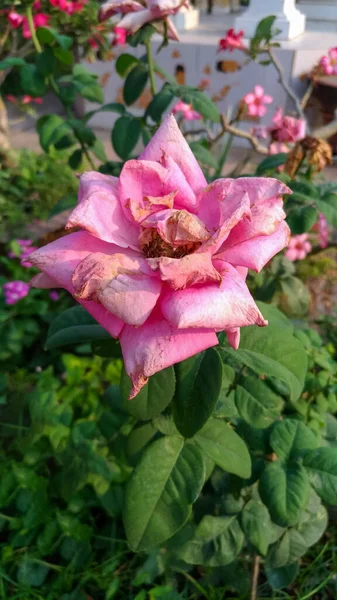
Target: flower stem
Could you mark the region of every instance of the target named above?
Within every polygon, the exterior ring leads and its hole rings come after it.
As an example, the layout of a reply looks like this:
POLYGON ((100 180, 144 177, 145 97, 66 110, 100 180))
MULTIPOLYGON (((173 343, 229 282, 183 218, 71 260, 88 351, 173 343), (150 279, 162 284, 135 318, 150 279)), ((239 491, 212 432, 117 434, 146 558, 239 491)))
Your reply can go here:
POLYGON ((150 39, 145 42, 145 45, 147 53, 147 54, 149 70, 150 84, 153 97, 156 93, 156 86, 155 79, 154 66, 152 52, 151 44, 151 40, 150 39))
POLYGON ((32 9, 32 5, 31 5, 27 7, 26 14, 28 24, 32 39, 34 46, 38 54, 42 53, 42 48, 36 34, 36 31, 33 18, 32 9))

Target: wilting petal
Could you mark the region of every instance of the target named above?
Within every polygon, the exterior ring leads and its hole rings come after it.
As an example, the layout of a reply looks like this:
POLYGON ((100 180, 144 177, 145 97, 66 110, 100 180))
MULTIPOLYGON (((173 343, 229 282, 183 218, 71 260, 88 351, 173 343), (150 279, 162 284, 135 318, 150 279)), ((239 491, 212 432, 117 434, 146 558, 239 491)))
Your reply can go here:
POLYGON ((282 194, 291 193, 290 189, 282 183, 275 179, 271 178, 242 178, 235 180, 238 192, 241 190, 246 192, 249 198, 251 209, 251 213, 250 218, 242 219, 238 225, 231 232, 226 242, 226 246, 236 244, 241 241, 260 235, 269 235, 273 233, 277 230, 279 225, 286 217, 283 207, 282 194))
POLYGON ((135 33, 137 31, 146 23, 152 20, 153 17, 150 9, 144 9, 136 12, 130 12, 124 16, 118 24, 118 28, 122 28, 131 33, 135 33))
POLYGON ((174 203, 174 208, 184 208, 194 213, 197 205, 197 197, 188 183, 184 174, 180 168, 170 155, 164 154, 160 163, 167 169, 167 182, 169 185, 177 188, 177 192, 174 203))
POLYGON ((149 229, 156 229, 161 238, 170 245, 174 247, 182 246, 190 243, 194 244, 203 242, 209 238, 209 232, 200 219, 196 216, 184 210, 167 209, 153 214, 142 223, 142 227, 149 229))
POLYGON ((143 324, 150 315, 155 306, 160 295, 162 285, 160 279, 142 274, 130 274, 124 273, 118 275, 109 282, 107 286, 101 289, 98 293, 98 297, 101 303, 112 313, 118 317, 127 324, 139 326, 143 324))
POLYGON ((207 183, 202 171, 191 150, 180 130, 173 115, 168 115, 140 156, 140 158, 145 160, 160 161, 162 160, 163 155, 168 155, 175 161, 180 168, 192 190, 196 193, 207 185, 207 183))
POLYGON ((126 370, 133 382, 133 389, 130 396, 131 398, 138 393, 145 383, 148 377, 167 367, 192 356, 210 347, 217 345, 218 341, 215 333, 209 329, 196 329, 178 330, 168 323, 158 311, 150 317, 142 327, 138 328, 127 325, 123 329, 120 340, 126 370))
MULTIPOLYGON (((156 210, 160 210, 167 201, 167 197, 172 193, 176 193, 178 189, 179 181, 173 181, 169 176, 167 169, 157 162, 141 160, 131 160, 126 162, 121 172, 119 182, 119 192, 120 200, 125 212, 129 219, 134 220, 133 214, 137 216, 139 208, 144 206, 144 198, 148 197, 157 198, 159 203, 156 210)), ((156 206, 153 202, 153 210, 156 206)), ((150 213, 155 211, 151 210, 150 213)))
POLYGON ((179 259, 164 257, 153 259, 149 259, 148 262, 153 269, 159 269, 162 281, 164 281, 171 287, 176 290, 183 289, 190 286, 211 281, 221 282, 221 276, 214 267, 209 252, 202 254, 191 254, 179 259))
POLYGON ((122 248, 131 247, 138 248, 138 234, 137 227, 129 223, 125 217, 118 196, 118 179, 110 176, 94 172, 88 172, 81 176, 80 180, 79 197, 79 203, 70 216, 66 228, 79 227, 86 230, 92 235, 102 240, 116 244, 122 248))
POLYGON ((99 21, 103 21, 114 15, 119 13, 126 14, 130 12, 136 11, 143 10, 143 6, 135 0, 109 0, 100 7, 99 14, 99 21))
POLYGON ((57 280, 51 277, 44 273, 39 273, 33 277, 30 281, 30 286, 36 288, 42 289, 46 289, 57 288, 62 287, 58 282, 57 280))
POLYGON ((229 344, 230 344, 235 351, 239 348, 240 340, 240 328, 236 328, 232 330, 227 330, 226 332, 229 344))
POLYGON ((29 260, 33 264, 71 293, 79 303, 83 305, 94 318, 114 337, 118 336, 123 327, 123 322, 114 316, 104 307, 93 301, 80 300, 76 296, 76 292, 72 283, 72 276, 77 266, 89 253, 96 252, 101 252, 113 254, 121 250, 119 247, 107 243, 87 234, 86 232, 78 232, 63 237, 33 252, 29 260))
POLYGON ((164 317, 170 321, 173 325, 179 328, 200 327, 209 327, 219 331, 224 329, 231 330, 240 327, 254 324, 262 326, 267 324, 255 303, 247 287, 242 278, 230 264, 223 264, 221 269, 222 281, 221 285, 211 284, 206 284, 199 288, 190 288, 180 291, 167 291, 161 302, 161 306, 164 317))
POLYGON ((249 198, 247 192, 235 183, 239 180, 221 179, 215 181, 199 194, 200 202, 198 216, 204 221, 206 225, 212 233, 210 239, 200 247, 199 252, 209 249, 214 253, 228 237, 231 231, 244 217, 249 218, 251 214, 249 198))
POLYGON ((258 272, 268 263, 270 259, 288 245, 290 234, 289 226, 283 221, 279 226, 275 233, 268 235, 258 236, 231 246, 227 245, 227 240, 223 245, 217 255, 217 257, 230 263, 235 266, 244 266, 253 269, 258 272))

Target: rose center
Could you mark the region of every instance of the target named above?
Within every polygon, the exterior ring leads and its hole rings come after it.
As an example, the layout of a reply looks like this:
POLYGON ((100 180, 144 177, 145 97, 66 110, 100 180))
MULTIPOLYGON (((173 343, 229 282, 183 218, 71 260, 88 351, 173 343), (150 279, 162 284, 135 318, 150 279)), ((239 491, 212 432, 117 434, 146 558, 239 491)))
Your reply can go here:
POLYGON ((163 240, 155 229, 146 229, 143 236, 143 240, 141 240, 141 247, 142 251, 147 258, 167 257, 174 258, 181 258, 194 252, 201 244, 201 242, 190 242, 180 246, 174 247, 167 242, 163 240))

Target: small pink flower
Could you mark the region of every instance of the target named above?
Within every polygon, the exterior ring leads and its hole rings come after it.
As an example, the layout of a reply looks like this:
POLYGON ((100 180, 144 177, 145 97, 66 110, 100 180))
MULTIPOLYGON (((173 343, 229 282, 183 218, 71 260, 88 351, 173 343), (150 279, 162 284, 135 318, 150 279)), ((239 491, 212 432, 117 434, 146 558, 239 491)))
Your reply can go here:
POLYGON ((324 56, 320 59, 319 63, 322 68, 323 68, 323 72, 328 75, 335 74, 337 74, 337 47, 329 48, 328 55, 324 56))
POLYGON ((247 106, 249 116, 255 116, 262 117, 266 114, 267 110, 265 105, 273 102, 273 98, 271 96, 264 93, 264 89, 261 85, 256 85, 253 92, 247 94, 243 99, 247 106))
POLYGON ((13 259, 14 258, 20 258, 22 262, 21 261, 22 266, 28 268, 32 266, 32 264, 28 261, 24 259, 29 256, 29 254, 36 250, 38 248, 32 245, 32 240, 27 240, 19 239, 15 241, 19 245, 20 249, 19 255, 17 255, 13 252, 11 250, 8 254, 8 257, 13 259))
POLYGON ((21 26, 24 20, 24 17, 21 15, 13 11, 11 11, 7 16, 7 18, 12 27, 15 29, 21 26))
POLYGON ((59 293, 56 291, 51 291, 49 294, 50 299, 54 301, 58 301, 59 299, 59 293))
POLYGON ((269 146, 269 154, 273 155, 275 154, 284 153, 288 153, 290 149, 285 143, 281 142, 271 142, 269 146))
MULTIPOLYGON (((36 28, 40 27, 44 27, 48 25, 50 17, 49 15, 42 13, 38 13, 33 16, 34 27, 36 28)), ((30 39, 31 37, 31 32, 29 26, 28 21, 26 17, 23 18, 22 29, 22 33, 24 38, 26 39, 30 39)))
POLYGON ((33 3, 33 7, 32 7, 34 11, 37 11, 41 9, 41 0, 37 0, 33 3))
POLYGON ((180 113, 186 121, 198 120, 202 119, 202 114, 201 116, 198 112, 193 109, 192 105, 185 103, 182 101, 178 101, 172 110, 172 114, 180 113))
POLYGON ((266 326, 266 322, 254 301, 245 282, 248 268, 260 271, 268 261, 288 244, 289 232, 283 209, 282 195, 290 192, 289 188, 274 178, 245 177, 237 179, 218 179, 208 184, 189 146, 181 133, 173 116, 169 114, 138 158, 126 161, 118 178, 92 171, 80 176, 79 203, 70 216, 67 227, 81 229, 36 250, 28 259, 42 271, 30 282, 33 286, 47 289, 64 288, 114 337, 119 338, 126 370, 133 382, 132 397, 141 389, 151 375, 218 343, 216 332, 226 330, 230 345, 237 349, 239 344, 240 327, 251 325, 266 326))
POLYGON ((42 104, 43 103, 43 99, 39 97, 35 97, 37 98, 28 95, 24 95, 21 101, 22 104, 28 104, 33 102, 38 104, 42 104))
POLYGON ((245 48, 244 44, 243 44, 242 40, 244 33, 241 29, 239 32, 235 33, 234 29, 230 28, 227 32, 225 38, 220 39, 218 49, 217 51, 219 52, 223 50, 225 51, 228 50, 231 52, 235 49, 241 49, 245 48))
POLYGON ((272 125, 268 128, 273 141, 293 143, 304 138, 306 131, 306 123, 304 119, 283 115, 283 110, 279 107, 276 111, 272 119, 272 125))
POLYGON ((305 259, 307 255, 311 252, 312 248, 311 244, 308 240, 308 233, 297 235, 291 237, 289 243, 288 247, 285 252, 285 257, 292 262, 305 259))
POLYGON ((16 97, 12 95, 8 94, 10 95, 6 95, 6 99, 10 102, 16 104, 18 103, 18 101, 16 97))
POLYGON ((8 305, 13 305, 17 303, 21 299, 28 295, 30 288, 29 284, 25 283, 26 282, 19 280, 8 282, 3 285, 3 289, 5 297, 5 303, 8 305))
POLYGON ((88 39, 88 43, 92 49, 97 50, 99 48, 99 44, 95 38, 93 37, 92 37, 88 39))
POLYGON ((127 33, 128 33, 126 29, 119 27, 115 27, 114 30, 114 35, 113 46, 121 45, 125 45, 126 43, 127 33))

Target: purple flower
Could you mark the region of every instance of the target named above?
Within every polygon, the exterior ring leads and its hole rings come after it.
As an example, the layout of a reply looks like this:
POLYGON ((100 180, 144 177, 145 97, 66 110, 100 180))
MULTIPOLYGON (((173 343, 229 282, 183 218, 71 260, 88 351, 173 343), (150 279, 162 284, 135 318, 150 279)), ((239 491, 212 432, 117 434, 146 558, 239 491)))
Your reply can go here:
POLYGON ((59 299, 59 293, 56 291, 51 291, 49 295, 50 299, 52 299, 54 301, 58 301, 59 299))
POLYGON ((30 288, 29 284, 20 280, 8 282, 3 285, 3 289, 5 297, 5 302, 7 305, 11 305, 15 304, 22 298, 28 295, 30 288))

